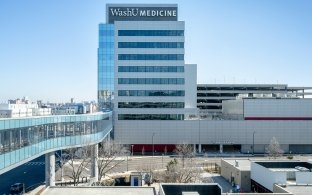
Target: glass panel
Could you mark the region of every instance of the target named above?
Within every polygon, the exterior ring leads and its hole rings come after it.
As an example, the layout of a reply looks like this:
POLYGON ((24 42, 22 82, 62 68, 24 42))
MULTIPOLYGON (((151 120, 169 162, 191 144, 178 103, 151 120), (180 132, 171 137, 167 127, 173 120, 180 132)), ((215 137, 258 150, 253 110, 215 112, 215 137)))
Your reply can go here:
POLYGON ((184 31, 182 30, 118 30, 118 36, 184 36, 184 31))
POLYGON ((118 54, 118 60, 184 60, 184 54, 118 54))

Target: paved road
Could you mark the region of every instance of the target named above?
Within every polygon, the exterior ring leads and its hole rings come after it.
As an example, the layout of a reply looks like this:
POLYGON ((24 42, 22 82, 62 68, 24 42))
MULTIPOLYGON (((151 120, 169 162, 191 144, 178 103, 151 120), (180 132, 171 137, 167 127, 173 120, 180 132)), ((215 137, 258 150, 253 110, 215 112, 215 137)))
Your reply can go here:
MULTIPOLYGON (((174 159, 174 157, 164 156, 153 156, 155 157, 150 156, 146 156, 142 157, 137 156, 131 157, 133 156, 126 158, 120 158, 117 160, 121 162, 121 163, 111 171, 108 173, 121 173, 127 171, 145 171, 159 169, 165 169, 168 162, 174 159)), ((209 158, 197 157, 199 158, 194 158, 192 161, 192 166, 196 166, 201 167, 206 164, 209 163, 213 164, 214 163, 220 164, 220 158, 209 158)), ((64 172, 64 176, 65 180, 71 179, 66 175, 71 175, 71 167, 67 164, 65 164, 63 168, 64 172)), ((90 173, 90 166, 88 166, 82 173, 81 177, 89 177, 90 173)), ((56 171, 56 181, 60 181, 61 179, 61 170, 56 171)), ((78 163, 76 166, 80 164, 78 163)))
POLYGON ((15 183, 25 183, 26 188, 30 186, 44 181, 45 179, 45 163, 44 165, 45 160, 44 155, 24 164, 16 168, 1 175, 0 176, 0 195, 2 195, 7 194, 5 195, 11 194, 9 190, 11 185, 15 183))
MULTIPOLYGON (((127 158, 119 158, 120 161, 123 161, 109 173, 120 173, 124 172, 128 170, 131 171, 135 170, 140 171, 144 170, 165 169, 168 162, 174 159, 174 157, 166 156, 153 156, 155 157, 149 156, 129 156, 127 162, 127 158)), ((206 157, 197 157, 193 159, 192 165, 195 166, 206 167, 202 165, 209 163, 210 164, 216 163, 220 165, 221 159, 224 158, 231 159, 229 158, 239 159, 243 158, 246 159, 248 158, 252 160, 265 160, 263 159, 269 160, 269 157, 245 157, 247 156, 241 157, 233 157, 234 154, 223 157, 213 154, 206 157)), ((296 155, 293 160, 302 160, 307 161, 312 160, 311 155, 296 155)), ((64 167, 64 171, 65 179, 70 179, 65 175, 70 175, 71 171, 70 170, 71 168, 67 163, 64 167)), ((82 176, 87 178, 90 174, 90 165, 83 171, 82 176)), ((56 174, 56 181, 60 180, 60 169, 56 174)), ((286 157, 282 157, 283 160, 287 160, 286 157)))

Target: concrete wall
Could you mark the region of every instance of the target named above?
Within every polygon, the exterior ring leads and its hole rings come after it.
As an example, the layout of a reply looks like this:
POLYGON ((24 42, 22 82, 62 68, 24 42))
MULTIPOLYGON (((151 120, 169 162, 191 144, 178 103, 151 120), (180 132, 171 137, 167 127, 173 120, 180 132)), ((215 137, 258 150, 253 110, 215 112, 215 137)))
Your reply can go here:
POLYGON ((247 117, 312 117, 312 99, 245 99, 244 102, 244 116, 247 117))
POLYGON ((273 192, 273 188, 274 184, 286 184, 286 172, 275 172, 260 165, 254 162, 251 162, 251 179, 255 181, 266 188, 273 192))
POLYGON ((190 108, 197 109, 197 65, 195 64, 185 64, 185 108, 190 108))
POLYGON ((241 183, 240 185, 242 189, 246 192, 248 192, 251 190, 251 186, 250 173, 252 172, 248 171, 244 171, 246 170, 242 171, 241 172, 240 183, 241 183))
POLYGON ((244 192, 249 192, 251 188, 250 173, 250 171, 240 170, 231 164, 222 159, 221 162, 221 176, 225 178, 227 181, 231 182, 231 178, 233 175, 234 179, 234 183, 239 185, 244 192))
POLYGON ((303 185, 312 184, 312 172, 296 172, 296 181, 297 185, 303 185))
MULTIPOLYGON (((255 132, 255 137, 254 141, 255 145, 255 151, 264 152, 265 150, 265 146, 269 144, 270 140, 275 137, 281 145, 296 144, 311 144, 312 130, 311 132, 312 121, 256 121, 218 120, 199 120, 169 121, 162 120, 148 121, 141 120, 133 121, 123 121, 116 121, 115 126, 115 138, 120 142, 126 144, 151 144, 151 137, 154 131, 155 134, 154 141, 155 144, 175 144, 184 141, 191 144, 213 144, 228 143, 248 145, 245 149, 246 153, 249 147, 250 153, 253 142, 253 132, 255 132)), ((150 114, 154 111, 150 109, 150 114)))
POLYGON ((273 189, 273 193, 275 194, 280 193, 292 195, 293 194, 287 191, 287 190, 276 184, 274 184, 273 189))
MULTIPOLYGON (((221 176, 225 178, 228 182, 231 182, 231 178, 232 174, 230 173, 233 173, 235 171, 233 167, 230 163, 227 162, 222 159, 221 162, 221 176)), ((236 175, 235 173, 234 175, 236 175)))
POLYGON ((227 101, 222 101, 222 113, 225 114, 235 114, 242 115, 244 111, 243 108, 244 110, 243 104, 243 100, 225 100, 227 101))

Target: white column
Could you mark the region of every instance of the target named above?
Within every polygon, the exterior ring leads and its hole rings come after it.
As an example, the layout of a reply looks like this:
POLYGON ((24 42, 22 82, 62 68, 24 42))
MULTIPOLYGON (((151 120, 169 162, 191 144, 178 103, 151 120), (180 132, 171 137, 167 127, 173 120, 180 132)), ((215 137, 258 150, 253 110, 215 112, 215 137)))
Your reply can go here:
POLYGON ((202 145, 200 143, 198 147, 199 153, 203 152, 202 151, 202 145))
POLYGON ((193 149, 195 155, 196 153, 196 144, 193 144, 193 149))
POLYGON ((98 144, 94 144, 96 145, 92 146, 92 150, 91 163, 91 177, 94 178, 94 181, 98 181, 98 144))
POLYGON ((55 156, 54 152, 50 152, 50 153, 45 154, 45 175, 46 187, 51 186, 55 186, 55 156))
POLYGON ((223 153, 223 144, 220 144, 220 153, 223 153))

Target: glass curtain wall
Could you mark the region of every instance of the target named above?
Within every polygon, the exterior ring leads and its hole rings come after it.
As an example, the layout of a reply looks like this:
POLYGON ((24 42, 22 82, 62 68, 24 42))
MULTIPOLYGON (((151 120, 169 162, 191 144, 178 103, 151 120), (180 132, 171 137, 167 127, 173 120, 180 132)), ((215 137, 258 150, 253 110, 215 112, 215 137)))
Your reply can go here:
POLYGON ((100 140, 111 131, 112 125, 111 114, 107 113, 100 113, 92 115, 58 116, 54 116, 33 118, 17 119, 10 119, 0 120, 0 170, 6 167, 19 162, 39 153, 43 153, 47 150, 77 145, 86 144, 100 140))
POLYGON ((98 60, 98 98, 99 108, 103 110, 113 110, 114 88, 114 24, 99 24, 99 37, 98 60))

